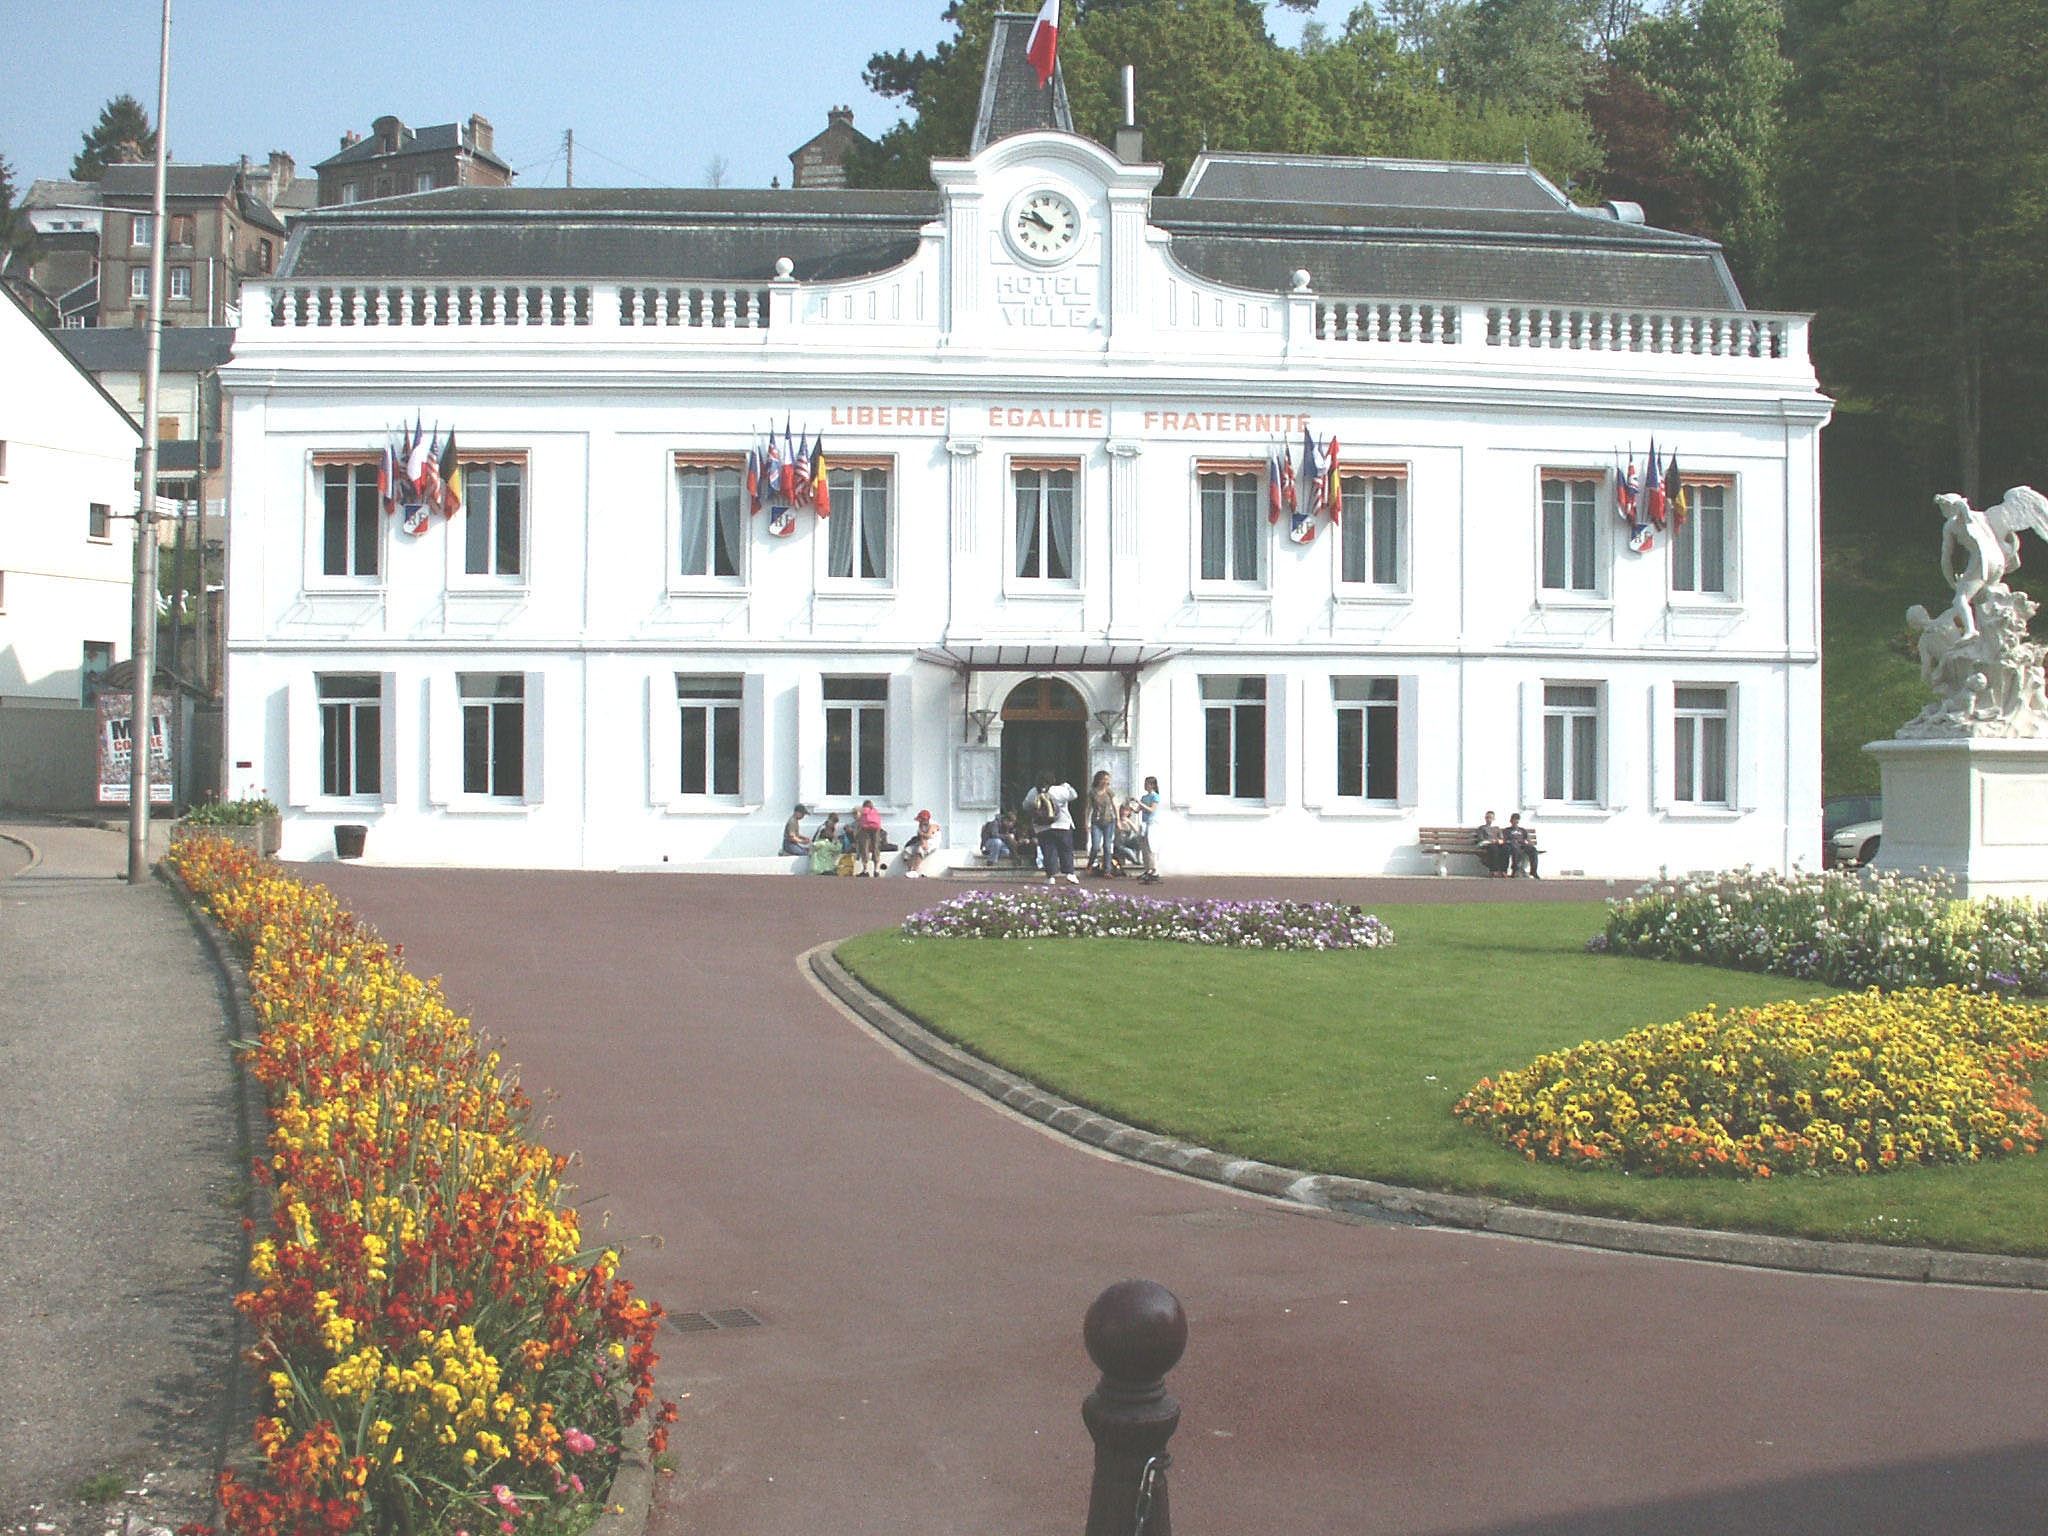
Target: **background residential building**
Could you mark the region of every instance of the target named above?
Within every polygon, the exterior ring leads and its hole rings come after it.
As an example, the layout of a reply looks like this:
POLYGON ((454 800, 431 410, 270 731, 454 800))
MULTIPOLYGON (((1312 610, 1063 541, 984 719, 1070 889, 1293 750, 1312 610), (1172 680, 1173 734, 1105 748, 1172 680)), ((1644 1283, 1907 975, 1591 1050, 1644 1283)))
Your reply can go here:
POLYGON ((845 160, 854 147, 873 143, 853 126, 853 112, 850 106, 835 106, 828 111, 828 127, 791 153, 792 175, 791 186, 796 189, 819 188, 844 188, 847 183, 845 160))
MULTIPOLYGON (((167 169, 165 283, 162 314, 167 327, 231 325, 244 277, 271 274, 281 257, 286 233, 282 220, 248 185, 241 165, 171 164, 167 169)), ((139 326, 148 314, 154 167, 141 164, 109 165, 102 180, 99 326, 139 326)))
POLYGON ((509 185, 515 175, 509 165, 494 154, 492 126, 487 119, 474 114, 465 121, 412 130, 395 116, 379 117, 367 137, 350 132, 342 138, 340 152, 316 166, 320 206, 369 201, 450 187, 509 185))

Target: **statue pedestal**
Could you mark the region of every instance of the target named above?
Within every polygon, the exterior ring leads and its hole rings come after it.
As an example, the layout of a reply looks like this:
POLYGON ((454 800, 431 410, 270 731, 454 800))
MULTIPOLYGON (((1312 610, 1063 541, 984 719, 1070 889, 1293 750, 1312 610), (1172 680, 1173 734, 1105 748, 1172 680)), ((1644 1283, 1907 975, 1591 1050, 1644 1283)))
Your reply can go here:
POLYGON ((1960 739, 1886 740, 1865 746, 1881 766, 1884 831, 1874 868, 1911 874, 1924 868, 1950 873, 1962 897, 2021 896, 2048 899, 2048 739, 1960 739))

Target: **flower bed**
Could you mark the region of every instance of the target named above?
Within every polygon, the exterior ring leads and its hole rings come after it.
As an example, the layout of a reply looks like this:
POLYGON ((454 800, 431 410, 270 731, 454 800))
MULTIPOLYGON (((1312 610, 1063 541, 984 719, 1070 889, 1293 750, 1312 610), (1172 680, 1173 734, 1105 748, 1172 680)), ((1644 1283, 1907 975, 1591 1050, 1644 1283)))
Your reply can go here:
POLYGON ((576 1213, 563 1202, 564 1160, 527 1138, 530 1104, 464 1020, 326 892, 283 877, 243 848, 203 836, 175 844, 167 859, 246 956, 261 1038, 248 1047, 248 1068, 268 1093, 271 1130, 255 1175, 272 1190, 273 1221, 251 1251, 252 1288, 236 1299, 256 1332, 265 1403, 255 1434, 265 1462, 255 1475, 224 1475, 221 1500, 230 1532, 545 1532, 584 1517, 609 1483, 628 1424, 649 1415, 648 1447, 662 1450, 675 1406, 653 1403, 654 1333, 660 1313, 617 1278, 617 1253, 584 1250, 576 1213))
POLYGON ((1807 978, 1845 987, 1962 986, 1977 990, 2048 994, 2048 906, 2013 899, 1953 900, 1944 881, 1883 874, 1778 875, 1744 870, 1721 876, 1649 885, 1630 900, 1611 903, 1606 928, 1588 947, 1645 958, 1686 961, 1807 978))
POLYGON ((1028 938, 1070 937, 1144 939, 1263 950, 1326 950, 1379 948, 1395 942, 1391 928, 1358 906, 1327 902, 1176 900, 1067 887, 974 890, 906 918, 901 932, 918 937, 1028 938))
POLYGON ((1452 1111, 1533 1160, 1656 1173, 1699 1173, 1762 1178, 1797 1170, 1866 1173, 1914 1164, 1963 1163, 2039 1148, 2044 1117, 2029 1091, 2033 1069, 2048 1056, 2048 1009, 1951 987, 1856 994, 1716 1014, 1711 1008, 1680 1021, 1538 1057, 1525 1069, 1482 1080, 1452 1111))

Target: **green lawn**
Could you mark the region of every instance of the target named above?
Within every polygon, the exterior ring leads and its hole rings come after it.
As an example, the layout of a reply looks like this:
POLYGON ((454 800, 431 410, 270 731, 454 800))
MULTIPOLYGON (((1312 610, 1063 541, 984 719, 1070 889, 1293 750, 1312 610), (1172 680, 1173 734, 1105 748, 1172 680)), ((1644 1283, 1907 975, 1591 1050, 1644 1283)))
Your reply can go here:
POLYGON ((1400 939, 1392 950, 1324 954, 1247 952, 1129 941, 907 939, 893 929, 851 940, 837 952, 849 969, 942 1035, 1069 1098, 1127 1122, 1233 1153, 1306 1169, 1507 1198, 1533 1205, 1686 1224, 2017 1253, 2048 1253, 2048 1158, 1860 1177, 1793 1177, 1762 1183, 1658 1178, 1530 1164, 1453 1119, 1448 1106, 1482 1076, 1525 1064, 1534 1054, 1672 1019, 1710 1002, 1725 1006, 1820 995, 1828 989, 1779 978, 1582 953, 1605 909, 1591 904, 1393 906, 1376 909, 1400 939))

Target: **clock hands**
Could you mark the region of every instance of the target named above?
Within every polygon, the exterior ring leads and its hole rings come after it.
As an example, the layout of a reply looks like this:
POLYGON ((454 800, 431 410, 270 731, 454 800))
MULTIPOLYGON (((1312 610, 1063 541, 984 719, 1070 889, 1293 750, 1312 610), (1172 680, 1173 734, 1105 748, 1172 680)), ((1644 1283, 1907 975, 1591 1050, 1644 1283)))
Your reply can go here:
POLYGON ((1027 208, 1022 212, 1025 218, 1037 224, 1048 232, 1053 232, 1055 228, 1052 222, 1035 208, 1027 208))

